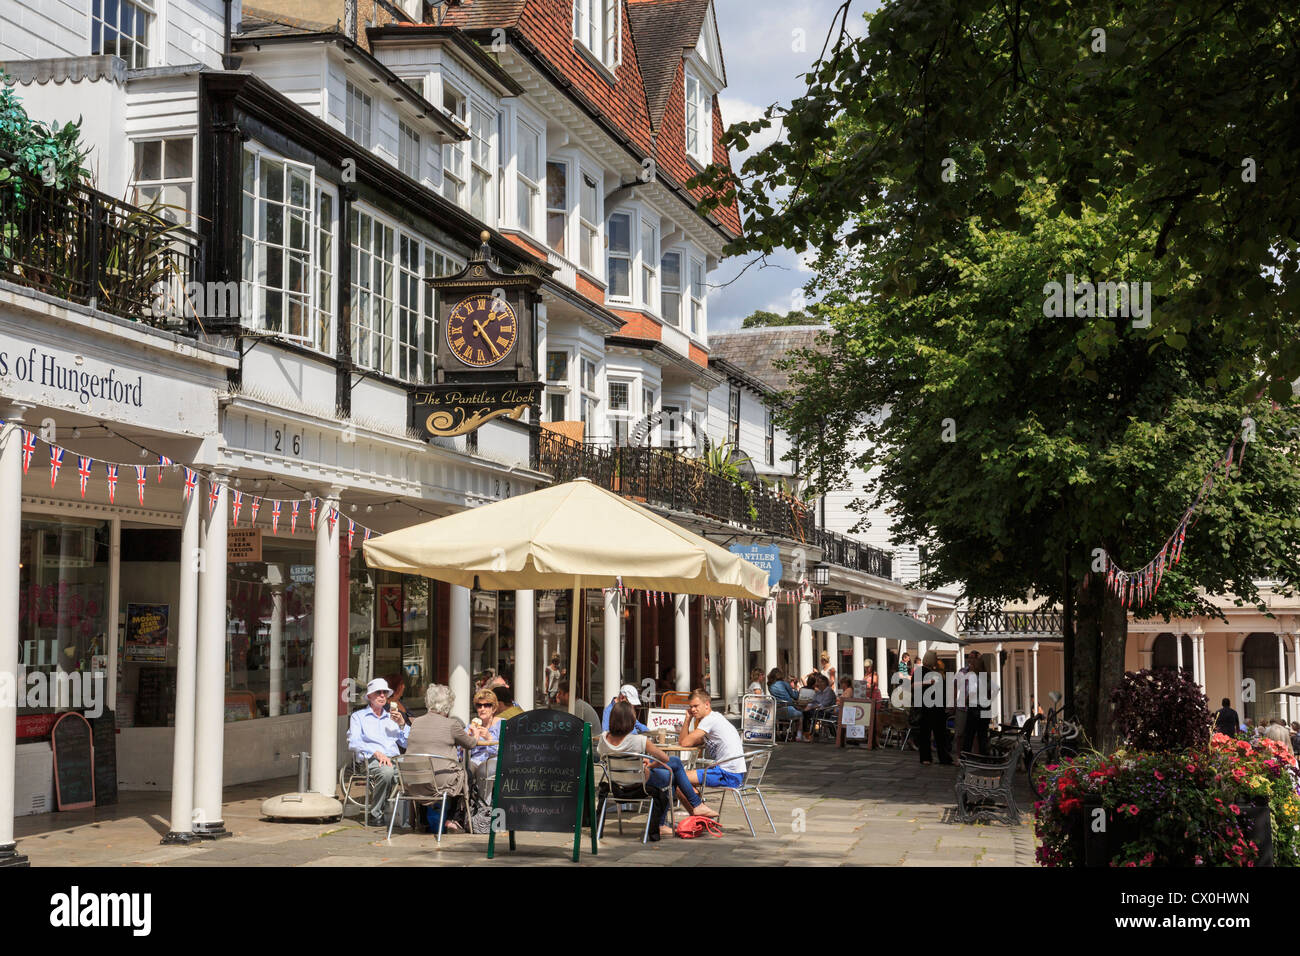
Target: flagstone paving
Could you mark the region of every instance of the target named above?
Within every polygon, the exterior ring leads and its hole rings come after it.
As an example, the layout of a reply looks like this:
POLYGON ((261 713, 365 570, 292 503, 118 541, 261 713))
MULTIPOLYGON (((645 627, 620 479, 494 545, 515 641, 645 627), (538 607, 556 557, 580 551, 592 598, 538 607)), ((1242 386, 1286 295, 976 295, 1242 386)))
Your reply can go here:
MULTIPOLYGON (((1017 778, 1023 823, 959 824, 953 815, 955 767, 920 766, 915 751, 838 749, 826 744, 790 744, 781 746, 769 769, 764 791, 777 833, 773 833, 755 800, 748 801, 758 837, 751 837, 731 797, 723 813, 724 837, 686 842, 667 834, 659 844, 640 844, 642 817, 628 820, 620 837, 611 811, 597 857, 590 856, 590 837, 585 831, 581 861, 585 865, 1033 866, 1032 801, 1022 776, 1017 778)), ((471 866, 485 861, 487 837, 448 833, 439 846, 431 835, 397 831, 389 843, 380 831, 363 829, 353 819, 327 824, 276 823, 259 818, 263 798, 295 789, 294 778, 228 787, 223 817, 231 838, 184 847, 162 847, 158 841, 168 831, 169 795, 165 793, 123 793, 118 806, 17 818, 19 849, 36 866, 354 866, 379 862, 412 866, 471 866)), ((496 865, 568 864, 573 839, 554 834, 520 833, 513 854, 504 838, 498 839, 496 865)))

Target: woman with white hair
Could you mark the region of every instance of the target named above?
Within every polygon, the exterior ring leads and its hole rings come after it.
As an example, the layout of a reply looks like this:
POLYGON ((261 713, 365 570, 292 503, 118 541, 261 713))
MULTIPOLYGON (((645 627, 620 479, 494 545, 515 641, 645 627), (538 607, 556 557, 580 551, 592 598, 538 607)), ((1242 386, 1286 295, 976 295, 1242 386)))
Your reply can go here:
MULTIPOLYGON (((402 777, 406 792, 415 795, 427 795, 431 798, 445 790, 457 795, 464 791, 464 772, 456 747, 471 748, 475 742, 467 732, 462 721, 449 715, 456 697, 447 685, 430 684, 424 699, 429 712, 413 721, 407 745, 407 755, 426 755, 451 759, 434 761, 433 773, 408 769, 414 761, 405 761, 402 777)), ((458 829, 454 823, 449 823, 448 829, 458 829)), ((455 802, 449 797, 449 807, 455 802)))

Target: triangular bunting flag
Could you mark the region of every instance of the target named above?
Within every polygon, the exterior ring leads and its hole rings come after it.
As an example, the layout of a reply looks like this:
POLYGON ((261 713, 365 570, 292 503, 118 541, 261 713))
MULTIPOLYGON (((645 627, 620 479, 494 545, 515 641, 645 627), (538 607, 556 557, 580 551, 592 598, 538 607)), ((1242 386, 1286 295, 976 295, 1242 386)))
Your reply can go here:
POLYGON ((277 499, 272 501, 272 526, 273 534, 278 533, 278 524, 281 512, 281 501, 277 499))
POLYGON ((250 525, 255 525, 260 508, 262 499, 261 497, 255 497, 251 499, 250 508, 250 525))
POLYGON ((210 509, 210 517, 214 514, 217 503, 220 497, 220 492, 221 486, 216 482, 210 481, 209 503, 210 509))
POLYGON ((59 471, 62 465, 64 454, 64 449, 58 446, 50 445, 50 459, 51 475, 50 486, 53 488, 57 479, 59 471))
POLYGON ((115 491, 118 478, 118 465, 106 463, 106 467, 108 491, 108 499, 110 503, 114 503, 115 497, 115 491))
POLYGON ((291 534, 296 534, 296 526, 298 518, 300 502, 296 499, 291 502, 291 534))
POLYGON ((318 507, 317 498, 312 498, 310 502, 310 507, 309 511, 310 517, 310 528, 314 533, 315 529, 318 507))
POLYGON ((157 479, 160 484, 162 480, 165 468, 173 465, 172 459, 160 454, 157 479))
POLYGON ((143 506, 144 502, 144 491, 147 480, 146 466, 136 465, 137 477, 138 497, 140 505, 143 506))
POLYGON ((78 456, 78 472, 81 499, 85 499, 88 479, 92 476, 93 459, 89 457, 78 456))
POLYGON ((184 481, 184 500, 188 502, 194 492, 198 482, 199 475, 195 470, 183 465, 184 481))
POLYGON ((243 502, 243 493, 238 490, 232 490, 232 503, 233 525, 238 528, 238 524, 243 502))
POLYGON ((23 452, 23 472, 25 476, 28 472, 30 465, 36 446, 36 437, 35 433, 25 429, 21 429, 23 440, 22 448, 23 452))

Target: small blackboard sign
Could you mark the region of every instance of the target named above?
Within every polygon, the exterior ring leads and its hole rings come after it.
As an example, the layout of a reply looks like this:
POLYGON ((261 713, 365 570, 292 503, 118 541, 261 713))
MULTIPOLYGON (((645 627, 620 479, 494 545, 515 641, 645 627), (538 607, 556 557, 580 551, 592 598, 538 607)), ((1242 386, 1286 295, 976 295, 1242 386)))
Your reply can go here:
POLYGON ((597 853, 594 819, 595 802, 592 772, 590 727, 579 717, 562 711, 541 709, 527 712, 505 722, 500 731, 499 754, 492 798, 492 821, 487 858, 493 858, 495 835, 501 829, 509 832, 510 850, 515 849, 515 831, 574 833, 573 861, 578 862, 584 812, 591 826, 592 855, 597 853))
POLYGON ((57 808, 62 811, 93 807, 95 802, 94 787, 94 751, 92 727, 81 714, 70 712, 61 716, 52 729, 51 736, 57 808))
POLYGON ((118 798, 116 760, 116 720, 114 711, 106 710, 101 716, 91 720, 94 752, 94 793, 96 806, 103 806, 115 804, 118 798))

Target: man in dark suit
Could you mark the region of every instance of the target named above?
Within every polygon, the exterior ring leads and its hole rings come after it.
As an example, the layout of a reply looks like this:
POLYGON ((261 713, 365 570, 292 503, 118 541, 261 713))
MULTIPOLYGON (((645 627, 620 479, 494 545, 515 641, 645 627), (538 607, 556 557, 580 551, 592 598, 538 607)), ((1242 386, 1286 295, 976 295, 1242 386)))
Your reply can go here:
POLYGON ((1231 706, 1230 699, 1225 697, 1222 701, 1222 705, 1215 715, 1215 731, 1230 736, 1236 736, 1240 731, 1240 722, 1239 715, 1231 706))

